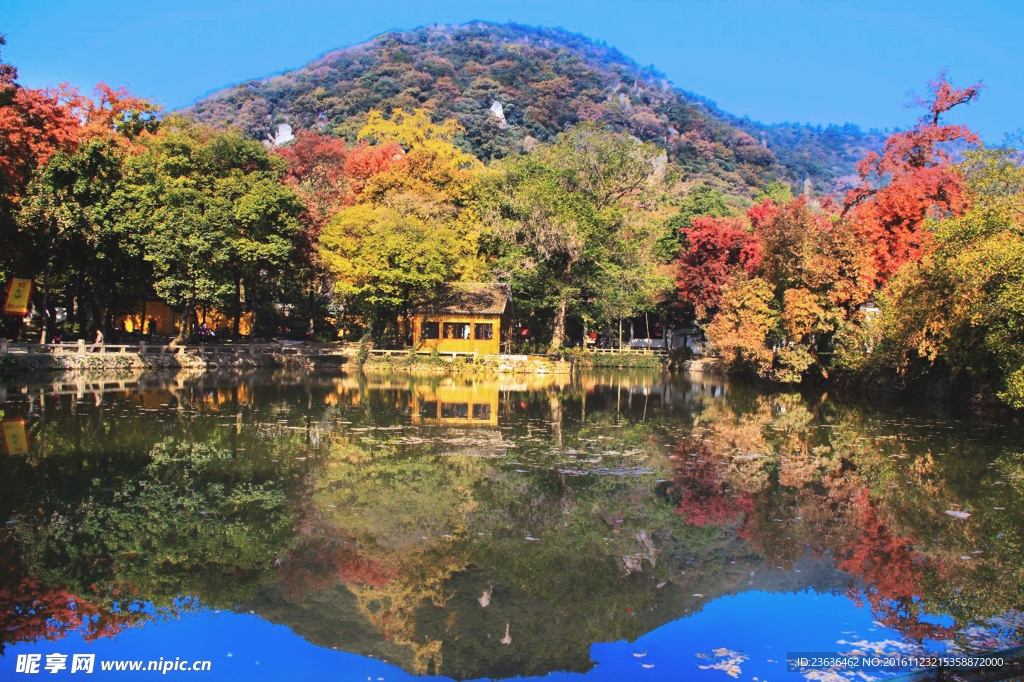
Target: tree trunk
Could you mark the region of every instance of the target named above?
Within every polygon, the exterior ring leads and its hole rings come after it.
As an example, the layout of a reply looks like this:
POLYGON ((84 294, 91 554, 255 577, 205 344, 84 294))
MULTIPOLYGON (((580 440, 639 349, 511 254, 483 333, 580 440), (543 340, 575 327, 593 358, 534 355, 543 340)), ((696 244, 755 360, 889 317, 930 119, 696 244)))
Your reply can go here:
POLYGON ((569 297, 567 292, 571 279, 570 273, 573 262, 569 262, 566 267, 561 277, 562 294, 554 322, 554 327, 551 345, 552 349, 558 349, 563 346, 565 339, 565 331, 569 297))
POLYGON ((78 327, 78 333, 83 339, 88 335, 89 326, 88 323, 88 313, 86 303, 86 289, 83 276, 80 273, 76 284, 76 291, 78 327))
POLYGON ((113 309, 110 303, 110 297, 102 281, 93 289, 93 298, 95 307, 94 311, 99 321, 97 325, 103 332, 109 344, 114 338, 114 328, 113 309))
POLYGON ((65 324, 69 326, 65 330, 65 338, 70 332, 70 327, 75 324, 76 317, 77 313, 76 302, 74 294, 68 295, 65 289, 65 297, 66 311, 65 324))
POLYGON ((254 339, 257 337, 258 323, 258 288, 252 283, 250 283, 252 287, 252 309, 251 313, 252 315, 250 327, 250 337, 254 339))
POLYGON ((312 342, 315 338, 315 326, 314 322, 315 312, 314 288, 312 283, 310 283, 308 294, 308 309, 309 329, 308 340, 312 342))
POLYGON ((564 295, 559 303, 554 322, 554 326, 551 344, 552 349, 558 349, 562 347, 565 339, 565 331, 568 303, 568 298, 564 295))
POLYGON ((192 319, 194 312, 194 305, 190 303, 185 306, 181 319, 179 322, 179 330, 177 340, 179 344, 185 344, 191 336, 192 319))
POLYGON ((237 341, 239 336, 240 324, 240 319, 242 311, 241 288, 241 279, 238 277, 235 278, 235 303, 234 308, 232 333, 233 339, 237 341))
POLYGON ((95 328, 104 332, 105 338, 110 338, 108 331, 105 327, 105 313, 98 298, 97 294, 94 290, 90 298, 90 302, 93 324, 95 328))
POLYGON ((42 293, 43 303, 42 305, 44 317, 40 339, 40 344, 45 345, 50 337, 51 331, 51 316, 48 303, 48 284, 49 262, 47 258, 44 270, 42 293))

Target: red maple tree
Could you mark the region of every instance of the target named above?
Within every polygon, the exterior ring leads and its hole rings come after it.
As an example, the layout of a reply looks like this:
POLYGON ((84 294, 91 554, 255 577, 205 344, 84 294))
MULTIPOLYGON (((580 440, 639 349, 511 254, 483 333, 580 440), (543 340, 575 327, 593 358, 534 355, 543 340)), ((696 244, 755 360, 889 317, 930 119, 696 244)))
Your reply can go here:
MULTIPOLYGON (((133 95, 125 88, 114 89, 102 83, 97 85, 95 102, 65 83, 53 88, 32 89, 17 85, 17 69, 10 64, 0 64, 0 200, 13 206, 23 194, 36 169, 45 165, 55 152, 73 152, 83 139, 102 136, 116 137, 122 141, 131 140, 144 131, 155 129, 159 107, 150 101, 133 95)), ((0 34, 0 46, 6 43, 0 34)))
POLYGON ((273 150, 288 162, 288 169, 282 180, 294 189, 302 198, 307 208, 307 222, 315 237, 330 218, 342 207, 351 201, 351 189, 347 181, 346 166, 348 151, 345 141, 312 131, 298 131, 292 144, 273 150))
POLYGON ((387 568, 375 560, 364 557, 356 549, 346 546, 337 539, 312 536, 307 538, 298 546, 290 550, 287 557, 281 564, 280 577, 289 598, 299 599, 309 594, 328 589, 339 583, 346 583, 383 587, 393 579, 395 571, 387 568))
POLYGON ((914 104, 928 109, 911 130, 890 135, 881 154, 871 152, 857 165, 862 184, 846 193, 845 210, 857 229, 861 230, 873 245, 879 279, 883 281, 908 261, 919 259, 930 247, 930 233, 922 228, 927 217, 961 213, 965 209, 967 202, 961 177, 953 166, 948 143, 980 144, 980 138, 966 126, 941 123, 943 116, 956 106, 968 103, 977 98, 983 86, 979 83, 966 88, 955 88, 948 82, 945 72, 941 72, 936 80, 929 83, 931 98, 927 100, 916 99, 914 104))
POLYGON ((370 145, 365 142, 350 150, 346 165, 346 173, 349 179, 354 197, 361 194, 368 180, 372 177, 388 170, 405 159, 405 152, 399 143, 390 143, 379 145, 370 145))
POLYGON ((721 298, 723 284, 727 283, 736 269, 743 268, 749 273, 753 272, 759 261, 759 251, 753 235, 746 231, 743 221, 739 218, 698 216, 691 219, 691 225, 680 230, 685 242, 679 254, 676 267, 676 281, 681 301, 693 308, 698 319, 709 319, 717 309, 721 298))

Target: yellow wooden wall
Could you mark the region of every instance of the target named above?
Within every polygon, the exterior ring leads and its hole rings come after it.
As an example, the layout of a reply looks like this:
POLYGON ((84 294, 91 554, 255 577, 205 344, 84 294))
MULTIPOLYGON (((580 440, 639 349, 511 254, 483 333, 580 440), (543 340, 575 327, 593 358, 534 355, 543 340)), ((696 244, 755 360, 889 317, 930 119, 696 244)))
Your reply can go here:
MULTIPOLYGON (((145 307, 145 319, 153 321, 153 328, 144 332, 162 335, 177 335, 180 319, 180 315, 164 302, 160 301, 148 301, 145 307)), ((234 318, 215 309, 209 309, 205 311, 201 309, 196 313, 200 323, 205 321, 209 327, 222 336, 231 332, 234 318)), ((115 321, 115 325, 120 326, 123 322, 125 331, 130 333, 143 331, 143 318, 142 304, 138 303, 135 313, 119 316, 115 321)), ((239 331, 241 335, 249 335, 251 331, 252 312, 242 313, 239 323, 239 331)))
POLYGON ((415 313, 413 319, 413 342, 415 350, 430 350, 435 348, 440 352, 455 352, 466 353, 475 352, 481 355, 490 354, 499 354, 502 331, 501 315, 431 314, 415 313), (421 328, 424 321, 439 322, 439 335, 443 337, 444 323, 469 323, 471 327, 471 337, 475 332, 475 323, 488 323, 494 326, 493 338, 489 340, 464 339, 437 339, 421 340, 421 328))
POLYGON ((429 424, 449 426, 498 426, 499 388, 498 383, 475 383, 470 385, 454 386, 439 386, 433 389, 425 387, 414 388, 413 424, 429 424), (445 405, 455 405, 466 404, 467 417, 443 417, 445 405), (424 402, 435 402, 437 411, 434 417, 423 416, 422 410, 424 402), (478 407, 478 412, 487 414, 481 418, 474 418, 474 407, 478 407))
MULTIPOLYGON (((172 335, 176 333, 177 329, 178 316, 171 307, 161 301, 148 301, 145 307, 145 320, 153 320, 151 329, 147 328, 145 332, 163 335, 172 335)), ((143 310, 140 302, 137 308, 137 312, 119 317, 115 320, 115 325, 119 327, 123 324, 125 331, 130 333, 143 332, 143 310)))

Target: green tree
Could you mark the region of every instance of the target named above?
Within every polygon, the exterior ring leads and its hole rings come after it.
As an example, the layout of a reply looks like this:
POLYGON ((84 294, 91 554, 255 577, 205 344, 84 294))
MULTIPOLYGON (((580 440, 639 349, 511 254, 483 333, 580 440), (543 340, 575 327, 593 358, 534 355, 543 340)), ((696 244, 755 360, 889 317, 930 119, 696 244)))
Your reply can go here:
POLYGON ((683 238, 681 230, 690 229, 692 218, 706 216, 717 218, 733 216, 737 212, 725 202, 725 195, 720 191, 708 185, 699 185, 689 190, 679 207, 679 211, 667 221, 668 232, 667 239, 673 246, 677 247, 683 238))
POLYGON ((149 267, 143 262, 139 226, 118 220, 119 206, 116 197, 123 179, 124 147, 111 138, 98 137, 84 142, 73 152, 56 152, 35 176, 21 205, 19 220, 21 231, 40 269, 40 282, 46 319, 41 343, 52 333, 55 315, 53 298, 49 294, 55 288, 73 288, 78 294, 77 308, 83 333, 87 300, 97 327, 111 328, 114 312, 137 299, 148 280, 149 267))
POLYGON ((25 548, 25 557, 48 583, 62 585, 73 594, 93 602, 120 602, 123 608, 143 601, 173 612, 183 595, 217 608, 229 608, 250 597, 255 588, 274 579, 274 562, 292 537, 293 517, 281 482, 271 475, 234 462, 230 451, 202 443, 192 444, 165 439, 150 450, 147 463, 108 495, 89 495, 83 498, 56 500, 52 517, 41 519, 27 517, 17 536, 25 548))
POLYGON ((270 155, 260 143, 246 139, 237 131, 217 131, 179 118, 168 122, 162 135, 147 140, 145 152, 131 160, 128 184, 121 198, 125 208, 122 219, 127 225, 140 226, 145 234, 146 259, 153 264, 155 292, 170 303, 186 309, 178 338, 185 341, 191 334, 198 306, 228 305, 234 308, 236 334, 241 310, 243 284, 255 312, 270 302, 272 289, 281 279, 292 253, 292 239, 299 228, 300 205, 292 190, 280 182, 286 162, 270 155))
POLYGON ((755 203, 761 203, 768 199, 777 204, 787 204, 793 200, 793 195, 791 187, 788 183, 781 181, 775 181, 767 184, 755 197, 755 203))
POLYGON ((587 321, 628 316, 651 305, 667 279, 659 265, 655 247, 662 227, 651 211, 655 202, 655 162, 661 152, 655 147, 618 134, 605 132, 593 125, 583 125, 559 136, 556 143, 502 164, 499 172, 489 177, 482 192, 481 210, 491 231, 491 247, 499 277, 512 281, 514 290, 528 293, 534 307, 553 312, 552 347, 559 348, 565 343, 567 319, 572 315, 587 321))

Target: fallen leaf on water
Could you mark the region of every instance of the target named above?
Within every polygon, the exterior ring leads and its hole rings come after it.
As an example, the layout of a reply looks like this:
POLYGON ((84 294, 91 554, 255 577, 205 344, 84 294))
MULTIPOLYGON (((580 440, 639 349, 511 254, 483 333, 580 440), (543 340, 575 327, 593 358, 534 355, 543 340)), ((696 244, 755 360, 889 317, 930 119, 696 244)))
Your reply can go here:
MULTIPOLYGON (((704 670, 712 669, 724 671, 731 677, 738 678, 741 673, 739 664, 750 659, 740 652, 721 647, 712 650, 715 661, 707 666, 701 665, 697 667, 704 670)), ((698 653, 696 656, 706 659, 711 658, 707 655, 698 653)))

